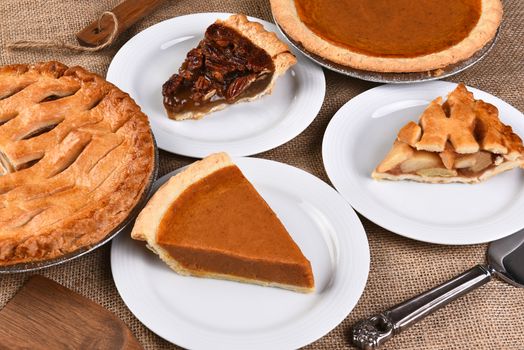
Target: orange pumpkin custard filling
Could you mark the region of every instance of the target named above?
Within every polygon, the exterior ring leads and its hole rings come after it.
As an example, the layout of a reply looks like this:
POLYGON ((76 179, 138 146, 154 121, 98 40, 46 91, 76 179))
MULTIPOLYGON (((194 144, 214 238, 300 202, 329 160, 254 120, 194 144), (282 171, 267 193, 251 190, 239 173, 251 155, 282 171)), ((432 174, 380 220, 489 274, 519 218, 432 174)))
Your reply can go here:
POLYGON ((390 0, 351 0, 347 1, 331 0, 295 0, 298 14, 303 23, 319 36, 334 43, 358 52, 381 57, 413 57, 443 50, 460 42, 467 36, 474 27, 480 17, 480 0, 443 1, 439 0, 397 0, 392 3, 390 0), (392 6, 396 7, 396 11, 392 11, 392 6))
POLYGON ((195 163, 179 174, 169 180, 155 195, 138 218, 132 234, 134 238, 147 240, 148 244, 168 265, 181 274, 218 278, 278 287, 304 292, 313 291, 314 283, 311 266, 276 215, 239 169, 225 154, 216 154, 195 163))

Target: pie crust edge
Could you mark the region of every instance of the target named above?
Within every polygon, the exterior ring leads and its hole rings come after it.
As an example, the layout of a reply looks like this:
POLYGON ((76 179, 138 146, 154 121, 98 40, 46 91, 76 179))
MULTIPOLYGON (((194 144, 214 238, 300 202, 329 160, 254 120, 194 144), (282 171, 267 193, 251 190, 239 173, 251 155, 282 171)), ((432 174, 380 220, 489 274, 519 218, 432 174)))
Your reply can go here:
POLYGON ((317 55, 339 64, 363 70, 379 72, 422 72, 442 68, 469 58, 487 44, 495 36, 502 19, 503 9, 501 0, 481 0, 481 15, 476 25, 465 39, 457 44, 442 51, 426 55, 409 58, 398 58, 378 57, 361 54, 331 43, 321 38, 312 31, 300 20, 293 0, 270 0, 273 15, 277 23, 281 26, 285 33, 297 42, 301 43, 307 50, 317 55))
POLYGON ((310 288, 272 282, 268 282, 236 276, 187 269, 180 264, 170 255, 168 251, 161 246, 156 241, 157 229, 160 225, 160 222, 171 205, 186 189, 194 183, 223 168, 234 165, 229 156, 225 153, 216 153, 192 164, 190 168, 170 178, 165 184, 161 186, 138 216, 131 233, 131 237, 136 240, 146 241, 148 248, 152 251, 173 270, 181 275, 188 276, 192 275, 194 276, 228 280, 286 289, 298 292, 307 293, 314 291, 314 287, 310 288))
POLYGON ((32 69, 38 71, 40 75, 51 77, 57 74, 70 75, 81 81, 97 80, 101 84, 107 84, 109 91, 105 97, 109 99, 109 104, 117 111, 131 115, 122 127, 130 127, 134 132, 129 140, 134 143, 133 153, 126 156, 130 158, 128 165, 119 178, 119 182, 111 196, 104 197, 105 203, 97 207, 77 212, 63 226, 45 228, 37 235, 28 236, 10 235, 6 237, 0 237, 0 266, 7 266, 22 263, 31 263, 54 259, 97 244, 121 223, 133 210, 150 184, 154 171, 155 148, 152 134, 149 124, 148 118, 130 96, 97 74, 90 72, 79 66, 69 67, 57 61, 50 61, 33 64, 19 64, 7 65, 0 67, 0 74, 21 74, 32 69), (129 192, 136 195, 130 197, 129 192))
MULTIPOLYGON (((243 102, 249 102, 257 99, 267 94, 271 94, 275 83, 278 77, 282 75, 292 66, 297 62, 296 58, 291 52, 288 46, 281 41, 274 33, 266 30, 263 25, 257 22, 251 22, 244 14, 235 14, 224 20, 217 20, 215 23, 221 24, 234 30, 251 41, 251 43, 267 52, 272 59, 275 69, 273 76, 267 87, 262 91, 255 95, 237 100, 235 104, 243 102)), ((204 112, 196 112, 192 111, 180 112, 173 112, 166 109, 166 113, 170 119, 178 120, 195 119, 201 119, 206 115, 216 111, 222 110, 232 104, 225 102, 215 106, 208 111, 204 112)))

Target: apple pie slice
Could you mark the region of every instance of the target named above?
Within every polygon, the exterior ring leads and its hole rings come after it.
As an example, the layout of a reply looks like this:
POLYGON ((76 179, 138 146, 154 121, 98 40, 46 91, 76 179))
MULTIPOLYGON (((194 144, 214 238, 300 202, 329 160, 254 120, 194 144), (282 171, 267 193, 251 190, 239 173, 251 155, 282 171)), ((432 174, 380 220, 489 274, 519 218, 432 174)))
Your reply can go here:
POLYGON ((249 21, 245 15, 238 14, 231 16, 224 21, 218 20, 206 29, 205 35, 196 48, 190 50, 178 73, 173 75, 162 87, 163 103, 169 118, 177 120, 192 119, 199 119, 207 114, 224 108, 231 104, 243 101, 251 101, 271 92, 277 78, 296 62, 296 58, 289 50, 288 46, 279 40, 274 33, 266 31, 263 26, 259 23, 249 21))
POLYGON ((440 97, 432 101, 420 117, 419 123, 409 122, 400 130, 392 148, 372 174, 374 179, 403 180, 411 180, 430 183, 477 183, 504 171, 519 167, 524 167, 524 147, 519 136, 515 134, 510 126, 504 124, 499 120, 497 107, 480 100, 475 100, 472 93, 467 90, 464 84, 459 84, 456 89, 449 94, 447 101, 443 103, 440 97))

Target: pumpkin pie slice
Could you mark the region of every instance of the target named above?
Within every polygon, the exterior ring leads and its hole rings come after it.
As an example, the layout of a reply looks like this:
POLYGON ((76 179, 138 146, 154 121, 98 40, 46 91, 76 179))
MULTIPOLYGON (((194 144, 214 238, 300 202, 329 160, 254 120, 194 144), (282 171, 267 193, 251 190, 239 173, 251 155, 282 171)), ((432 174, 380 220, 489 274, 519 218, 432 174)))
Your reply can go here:
POLYGON ((467 90, 464 84, 459 84, 456 89, 449 94, 447 101, 443 103, 440 97, 432 101, 420 117, 419 123, 409 122, 400 130, 392 148, 372 174, 374 179, 403 180, 411 180, 430 183, 478 183, 502 172, 518 167, 524 167, 524 147, 521 139, 511 128, 500 121, 496 107, 481 100, 475 100, 473 94, 467 90))
POLYGON ((468 59, 481 49, 494 38, 502 19, 502 4, 500 0, 455 0, 451 1, 431 0, 304 0, 271 0, 272 11, 276 21, 288 36, 301 45, 308 51, 335 63, 358 69, 377 72, 421 72, 441 69, 449 65, 468 59))
POLYGON ((131 234, 134 239, 146 241, 149 248, 154 252, 171 268, 179 274, 222 279, 283 288, 301 292, 313 292, 314 282, 311 266, 276 215, 240 170, 224 152, 210 156, 191 165, 185 170, 173 177, 157 191, 138 217, 131 234))
POLYGON ((249 21, 245 15, 238 14, 231 16, 225 20, 218 20, 206 29, 205 35, 197 47, 189 51, 185 60, 177 73, 173 75, 164 83, 162 90, 164 106, 169 118, 177 120, 192 119, 199 119, 209 113, 223 109, 230 105, 244 101, 251 101, 271 92, 277 78, 285 73, 287 69, 296 63, 296 58, 289 50, 288 46, 278 39, 275 33, 266 31, 260 23, 249 21))

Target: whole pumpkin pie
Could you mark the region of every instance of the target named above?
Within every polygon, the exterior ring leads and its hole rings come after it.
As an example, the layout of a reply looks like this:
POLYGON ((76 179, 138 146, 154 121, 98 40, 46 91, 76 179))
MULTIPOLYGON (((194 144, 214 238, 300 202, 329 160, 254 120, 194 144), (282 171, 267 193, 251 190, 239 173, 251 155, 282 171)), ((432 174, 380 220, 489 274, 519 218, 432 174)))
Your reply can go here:
POLYGON ((416 72, 433 70, 453 64, 469 58, 493 39, 500 24, 502 16, 502 5, 500 0, 455 0, 451 1, 431 0, 344 0, 271 0, 272 11, 277 22, 290 37, 304 46, 309 51, 336 63, 364 70, 382 72, 416 72))
POLYGON ((58 62, 45 62, 32 65, 13 65, 0 67, 0 266, 22 263, 31 263, 55 258, 98 243, 127 218, 140 200, 151 183, 154 170, 154 144, 148 120, 133 100, 125 93, 99 76, 80 67, 68 67, 58 62))
POLYGON ((186 169, 170 179, 155 194, 139 215, 131 234, 134 239, 147 241, 148 247, 173 269, 180 274, 223 279, 283 288, 301 292, 310 292, 314 290, 314 281, 311 266, 276 215, 240 170, 225 153, 218 153, 192 164, 186 169))

